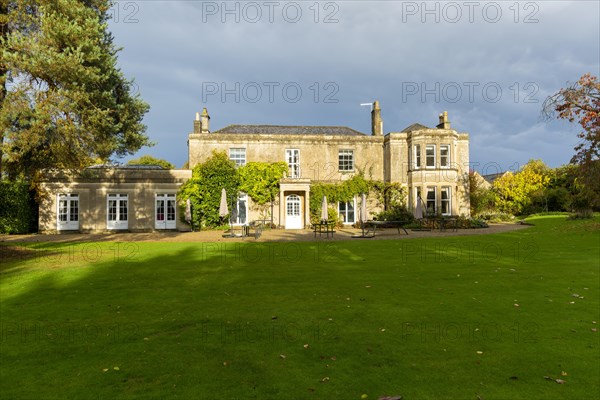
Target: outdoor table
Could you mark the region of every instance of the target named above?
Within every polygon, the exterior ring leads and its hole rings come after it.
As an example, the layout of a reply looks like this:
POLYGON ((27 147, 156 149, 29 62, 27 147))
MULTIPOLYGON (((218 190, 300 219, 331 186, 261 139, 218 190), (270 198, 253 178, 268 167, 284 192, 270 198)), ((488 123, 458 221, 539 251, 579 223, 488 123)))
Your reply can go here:
POLYGON ((321 238, 324 233, 328 239, 330 233, 332 238, 335 232, 334 227, 335 227, 335 223, 331 222, 323 221, 318 223, 314 224, 314 236, 315 238, 318 232, 321 238))
POLYGON ((393 227, 397 228, 400 235, 401 228, 407 236, 409 234, 403 226, 407 223, 404 221, 376 221, 372 220, 374 221, 369 221, 365 222, 365 226, 368 226, 373 228, 371 232, 370 228, 368 232, 374 236, 378 227, 380 228, 393 227))

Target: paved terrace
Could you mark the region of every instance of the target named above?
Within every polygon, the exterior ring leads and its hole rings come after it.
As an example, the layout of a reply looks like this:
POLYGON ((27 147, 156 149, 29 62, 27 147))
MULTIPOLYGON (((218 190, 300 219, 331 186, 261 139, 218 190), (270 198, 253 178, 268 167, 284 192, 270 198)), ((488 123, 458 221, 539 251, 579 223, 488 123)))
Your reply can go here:
POLYGON ((101 242, 105 241, 124 242, 134 241, 155 242, 278 242, 301 241, 336 241, 395 240, 426 237, 468 236, 508 232, 527 228, 527 225, 506 223, 504 224, 490 224, 489 228, 473 229, 459 229, 454 232, 450 230, 442 232, 438 230, 432 231, 414 231, 408 230, 409 235, 399 234, 396 228, 379 230, 374 238, 356 239, 351 236, 361 234, 361 229, 347 228, 337 229, 333 238, 315 237, 312 230, 285 230, 281 229, 271 230, 264 230, 261 237, 256 240, 252 236, 244 238, 223 238, 224 231, 175 232, 123 233, 80 234, 78 233, 11 235, 0 235, 0 242, 11 243, 34 242, 101 242))

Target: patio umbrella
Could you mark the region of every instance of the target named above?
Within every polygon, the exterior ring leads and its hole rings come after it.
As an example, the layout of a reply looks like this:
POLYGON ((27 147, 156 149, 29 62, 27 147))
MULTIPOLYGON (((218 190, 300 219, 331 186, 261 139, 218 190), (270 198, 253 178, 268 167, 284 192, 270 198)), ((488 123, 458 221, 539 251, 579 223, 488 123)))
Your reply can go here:
POLYGON ((323 196, 322 205, 321 221, 327 221, 328 219, 328 205, 326 196, 323 196))
POLYGON ((422 201, 420 197, 418 197, 416 206, 414 210, 414 215, 415 219, 421 219, 423 218, 423 214, 422 201))
POLYGON ((226 191, 224 187, 222 190, 220 203, 219 214, 220 217, 223 217, 229 214, 227 202, 226 191))
POLYGON ((191 201, 189 198, 186 200, 185 217, 185 221, 189 223, 191 223, 191 201))
POLYGON ((366 222, 368 220, 367 211, 366 198, 366 194, 364 193, 363 192, 361 202, 360 219, 362 223, 366 222))

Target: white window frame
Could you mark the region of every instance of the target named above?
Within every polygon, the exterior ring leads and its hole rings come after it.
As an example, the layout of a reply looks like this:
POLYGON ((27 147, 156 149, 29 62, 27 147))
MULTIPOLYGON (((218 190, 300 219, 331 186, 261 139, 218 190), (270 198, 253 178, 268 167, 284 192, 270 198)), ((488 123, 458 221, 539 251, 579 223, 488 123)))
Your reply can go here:
POLYGON ((425 161, 426 168, 430 169, 435 168, 436 164, 436 145, 434 144, 428 144, 425 146, 426 152, 426 163, 425 161), (432 165, 429 165, 429 160, 431 159, 430 154, 427 153, 430 149, 433 157, 432 161, 433 161, 432 165))
POLYGON ((155 229, 176 229, 177 213, 177 209, 176 194, 170 193, 155 193, 155 204, 154 213, 155 225, 155 229), (164 202, 163 220, 158 220, 158 216, 157 201, 162 199, 164 202), (174 204, 172 219, 169 219, 169 205, 167 204, 172 200, 174 204))
POLYGON ((64 230, 79 230, 79 213, 80 209, 79 194, 73 193, 59 193, 57 196, 57 230, 61 231, 64 230), (64 212, 62 212, 61 202, 65 202, 64 212), (61 216, 65 216, 65 220, 61 222, 61 216), (74 208, 76 212, 72 212, 74 208))
POLYGON ((236 163, 236 167, 241 167, 246 165, 246 148, 238 147, 234 147, 236 148, 229 148, 229 159, 235 162, 236 163))
POLYGON ((300 166, 300 154, 299 149, 295 149, 285 149, 285 158, 289 168, 288 175, 289 178, 296 179, 301 177, 300 166))
POLYGON ((110 193, 112 194, 107 194, 106 213, 107 229, 112 230, 124 230, 128 229, 129 213, 129 195, 120 193, 110 193), (115 200, 115 207, 116 205, 115 214, 115 219, 111 221, 110 202, 115 200), (122 206, 123 201, 125 203, 125 207, 126 211, 123 219, 122 206))
POLYGON ((452 215, 452 194, 451 187, 449 186, 443 186, 442 188, 441 186, 440 199, 440 210, 442 215, 448 216, 452 215), (447 212, 444 212, 444 203, 447 203, 447 212), (444 199, 444 195, 446 192, 447 196, 447 199, 444 199))
POLYGON ((338 216, 342 216, 343 218, 343 224, 348 225, 356 223, 356 215, 357 211, 356 206, 356 199, 351 200, 353 201, 345 202, 338 202, 338 216), (353 219, 349 221, 348 216, 351 211, 353 219), (352 210, 350 211, 348 209, 348 205, 352 205, 352 210), (342 211, 342 203, 344 206, 344 211, 342 211))
POLYGON ((433 201, 433 214, 436 214, 437 214, 437 187, 433 186, 430 186, 426 187, 426 195, 425 204, 426 208, 425 211, 427 215, 428 215, 432 214, 431 210, 430 209, 430 203, 433 201), (431 200, 429 195, 433 190, 433 199, 434 200, 431 200))
POLYGON ((354 150, 350 149, 339 149, 338 152, 338 172, 350 172, 354 171, 354 150))
POLYGON ((450 168, 451 157, 450 154, 450 145, 446 144, 442 145, 440 145, 440 168, 450 168), (446 156, 442 156, 442 152, 444 148, 446 151, 446 156))
POLYGON ((420 144, 416 144, 413 146, 414 166, 413 164, 414 169, 420 169, 421 167, 421 146, 420 144))

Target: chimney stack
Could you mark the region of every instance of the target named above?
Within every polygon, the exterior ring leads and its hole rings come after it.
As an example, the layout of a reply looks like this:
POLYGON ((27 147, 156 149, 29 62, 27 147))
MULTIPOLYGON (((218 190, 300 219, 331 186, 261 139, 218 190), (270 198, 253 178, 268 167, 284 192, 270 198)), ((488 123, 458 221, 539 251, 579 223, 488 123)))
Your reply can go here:
POLYGON ((378 101, 374 101, 371 113, 372 131, 372 136, 383 136, 383 121, 381 117, 381 110, 378 101))
POLYGON ((437 126, 438 129, 451 129, 450 127, 450 123, 448 119, 448 112, 446 111, 442 112, 444 113, 439 114, 439 123, 437 126))
POLYGON ((201 132, 201 128, 200 113, 198 112, 196 112, 196 116, 194 122, 193 134, 200 134, 201 132))
POLYGON ((204 107, 202 113, 200 117, 201 125, 201 133, 205 134, 206 133, 210 133, 209 127, 209 123, 210 117, 207 111, 206 107, 204 107))

